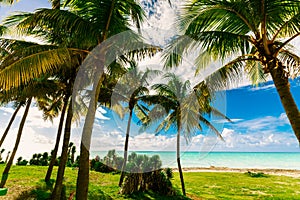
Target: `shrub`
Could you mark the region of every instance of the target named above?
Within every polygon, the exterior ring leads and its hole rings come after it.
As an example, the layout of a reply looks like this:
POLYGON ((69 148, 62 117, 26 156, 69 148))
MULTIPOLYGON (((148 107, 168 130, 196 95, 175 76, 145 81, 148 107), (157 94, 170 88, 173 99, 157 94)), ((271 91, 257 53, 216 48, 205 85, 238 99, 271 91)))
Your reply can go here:
POLYGON ((123 160, 125 160, 121 157, 118 157, 115 150, 110 150, 104 158, 102 159, 98 156, 91 160, 90 165, 91 170, 104 173, 117 172, 122 168, 123 160))
POLYGON ((165 195, 171 195, 175 194, 170 180, 173 176, 171 169, 162 170, 161 167, 162 163, 158 155, 155 155, 149 158, 148 156, 144 155, 137 155, 136 153, 132 153, 128 158, 128 163, 126 166, 126 168, 129 173, 126 173, 124 182, 121 189, 120 194, 131 194, 135 192, 144 192, 150 190, 157 193, 165 195))
POLYGON ((43 166, 47 166, 49 163, 49 157, 47 152, 42 153, 44 154, 38 153, 40 154, 33 154, 33 155, 29 162, 30 165, 43 166))
POLYGON ((264 174, 265 173, 259 172, 258 173, 247 171, 249 172, 244 173, 251 177, 257 178, 262 177, 268 177, 268 175, 264 174))
POLYGON ((28 163, 28 161, 24 159, 21 158, 23 157, 19 157, 17 160, 16 166, 17 165, 22 166, 26 166, 28 163))

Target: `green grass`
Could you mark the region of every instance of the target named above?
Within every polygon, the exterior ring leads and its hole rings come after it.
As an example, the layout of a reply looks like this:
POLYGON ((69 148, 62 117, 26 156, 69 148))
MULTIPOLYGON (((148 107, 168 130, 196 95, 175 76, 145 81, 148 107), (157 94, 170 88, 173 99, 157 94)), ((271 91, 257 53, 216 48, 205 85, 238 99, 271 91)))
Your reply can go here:
MULTIPOLYGON (((184 174, 187 194, 190 199, 300 199, 300 194, 299 189, 300 179, 283 176, 261 175, 237 173, 205 172, 190 172, 184 174)), ((10 189, 4 199, 18 199, 22 200, 31 199, 45 199, 49 196, 51 187, 46 185, 43 180, 47 167, 25 166, 13 166, 6 186, 10 189)), ((129 196, 119 195, 118 193, 119 189, 117 185, 119 179, 119 175, 96 173, 98 172, 91 172, 90 178, 89 199, 136 199, 184 199, 182 196, 174 197, 164 197, 151 193, 141 193, 129 196)), ((75 190, 76 182, 77 170, 69 168, 67 168, 65 177, 66 191, 68 195, 75 190)), ((180 181, 178 173, 174 173, 174 177, 173 181, 174 187, 180 190, 180 181)), ((5 166, 0 165, 0 173, 5 166)))

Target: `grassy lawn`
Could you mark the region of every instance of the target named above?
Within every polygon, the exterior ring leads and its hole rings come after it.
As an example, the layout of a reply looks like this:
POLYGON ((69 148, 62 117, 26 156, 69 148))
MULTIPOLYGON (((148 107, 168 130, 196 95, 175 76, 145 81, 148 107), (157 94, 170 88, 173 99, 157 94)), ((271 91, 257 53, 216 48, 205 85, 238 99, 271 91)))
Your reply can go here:
MULTIPOLYGON (((273 176, 269 175, 260 177, 251 177, 247 174, 239 173, 229 173, 197 172, 184 173, 187 193, 190 199, 300 199, 300 190, 299 192, 300 179, 283 176, 273 176)), ((51 186, 47 186, 43 181, 44 176, 48 167, 24 166, 13 166, 6 186, 10 189, 8 193, 5 197, 0 197, 0 199, 18 199, 22 200, 29 199, 46 199, 49 195, 51 186)), ((163 199, 185 199, 181 196, 175 197, 164 197, 156 195, 152 193, 138 194, 131 196, 122 196, 118 194, 118 183, 119 175, 105 174, 95 172, 91 172, 90 180, 89 199, 163 199)), ((67 189, 67 195, 75 190, 76 182, 77 170, 66 168, 65 182, 67 189)), ((174 173, 173 183, 175 188, 180 189, 180 182, 178 174, 174 173)), ((1 173, 3 169, 3 164, 0 168, 1 173)))

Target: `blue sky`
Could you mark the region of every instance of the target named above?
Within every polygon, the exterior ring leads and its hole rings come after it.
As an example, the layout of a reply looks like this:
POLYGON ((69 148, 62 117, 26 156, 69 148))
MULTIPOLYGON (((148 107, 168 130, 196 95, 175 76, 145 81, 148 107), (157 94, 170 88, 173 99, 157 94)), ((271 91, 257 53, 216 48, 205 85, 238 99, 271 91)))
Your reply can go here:
MULTIPOLYGON (((235 123, 221 123, 223 129, 221 129, 225 142, 218 141, 216 136, 211 133, 200 134, 194 137, 191 143, 187 145, 183 140, 182 145, 183 151, 186 150, 198 151, 203 150, 208 151, 212 150, 217 151, 288 151, 299 152, 299 146, 290 126, 279 99, 278 95, 272 82, 268 82, 258 87, 249 86, 243 86, 226 91, 226 97, 216 100, 225 103, 226 115, 232 119, 235 123)), ((26 136, 23 137, 20 149, 23 149, 22 155, 37 152, 49 151, 53 146, 58 119, 54 119, 54 124, 42 121, 40 112, 34 107, 32 107, 28 121, 25 128, 26 136)), ((124 141, 124 133, 126 129, 126 121, 122 121, 114 114, 106 110, 101 109, 97 114, 93 137, 92 150, 122 149, 124 141)), ((155 137, 153 133, 138 133, 137 128, 134 124, 130 141, 130 146, 131 150, 175 150, 175 137, 168 135, 160 135, 155 137)), ((169 8, 167 4, 160 3, 160 7, 156 10, 157 14, 153 14, 146 22, 145 26, 159 28, 170 26, 170 22, 166 23, 166 19, 170 18, 177 13, 169 8)), ((0 7, 1 18, 14 10, 31 11, 35 8, 46 7, 50 5, 48 1, 42 0, 21 0, 13 6, 4 6, 0 7)), ((20 112, 13 126, 11 134, 5 144, 5 148, 11 148, 22 112, 20 112)), ((13 111, 10 107, 0 109, 0 123, 6 125, 13 111)), ((291 85, 293 95, 298 105, 300 105, 300 87, 298 81, 293 81, 291 85)), ((72 136, 72 140, 79 146, 82 123, 78 127, 74 126, 72 136)), ((194 76, 192 71, 185 71, 185 79, 194 76)), ((5 126, 0 127, 0 132, 4 132, 5 126)), ((178 69, 179 73, 183 73, 184 69, 178 69)), ((179 4, 180 1, 173 1, 179 4)), ((155 11, 150 9, 151 13, 155 11)), ((242 84, 247 85, 247 82, 242 84)), ((160 34, 161 37, 165 36, 160 34)))

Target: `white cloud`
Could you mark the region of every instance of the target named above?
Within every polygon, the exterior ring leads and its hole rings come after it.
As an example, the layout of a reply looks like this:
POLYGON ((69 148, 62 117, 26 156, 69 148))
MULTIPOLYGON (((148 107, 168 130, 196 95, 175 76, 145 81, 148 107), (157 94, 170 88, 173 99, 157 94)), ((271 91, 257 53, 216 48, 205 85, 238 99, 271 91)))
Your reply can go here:
POLYGON ((212 120, 213 123, 223 123, 224 125, 224 123, 239 122, 243 121, 243 119, 235 118, 237 119, 231 119, 230 118, 231 122, 225 119, 222 119, 212 120))
POLYGON ((260 86, 256 86, 258 87, 254 86, 249 89, 251 91, 266 90, 274 89, 275 87, 275 85, 273 84, 269 84, 271 85, 260 86))
POLYGON ((269 116, 264 117, 250 120, 242 121, 240 121, 233 125, 234 128, 239 129, 246 129, 250 131, 260 130, 265 129, 273 130, 276 129, 281 126, 289 125, 289 122, 287 118, 285 113, 282 113, 279 117, 269 116))
POLYGON ((268 130, 266 131, 261 131, 244 134, 234 130, 225 128, 223 131, 222 135, 225 141, 226 142, 219 142, 215 149, 215 150, 219 150, 223 151, 225 150, 230 151, 294 151, 298 150, 298 143, 296 137, 292 133, 288 132, 276 132, 268 130))

